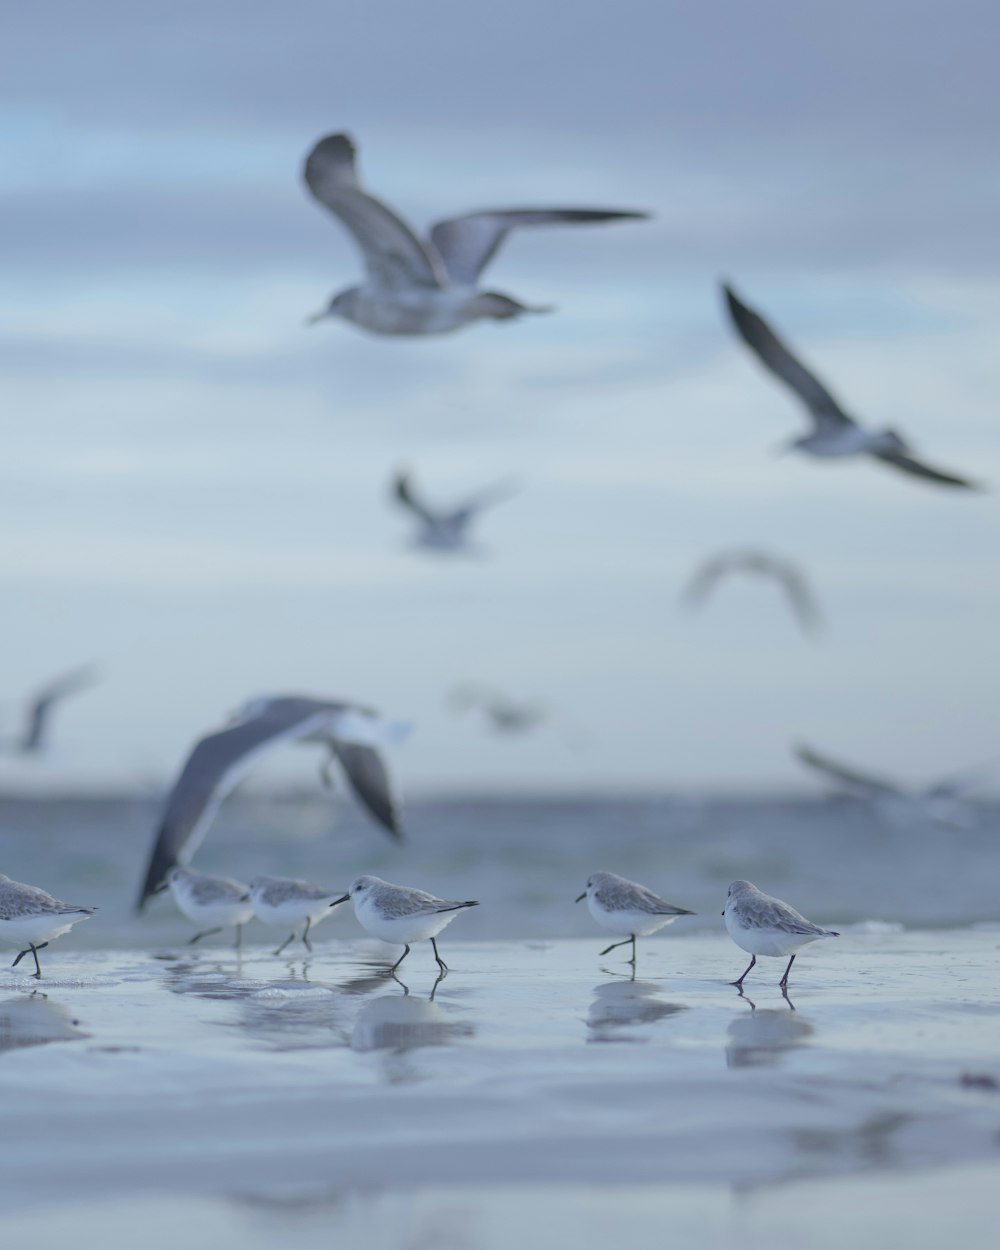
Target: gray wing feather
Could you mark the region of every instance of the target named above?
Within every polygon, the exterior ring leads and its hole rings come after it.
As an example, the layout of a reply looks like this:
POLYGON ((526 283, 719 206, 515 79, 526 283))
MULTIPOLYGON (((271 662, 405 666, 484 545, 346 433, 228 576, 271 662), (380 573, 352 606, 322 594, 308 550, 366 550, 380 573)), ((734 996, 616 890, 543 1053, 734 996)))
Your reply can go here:
POLYGON ((899 788, 892 783, 834 762, 804 745, 800 745, 795 748, 795 754, 801 762, 846 786, 862 796, 873 796, 877 794, 896 795, 900 793, 899 788))
POLYGON ((909 474, 945 485, 974 490, 981 489, 980 485, 969 479, 935 469, 900 451, 893 450, 872 453, 881 461, 909 474))
POLYGON ((392 487, 393 497, 401 504, 416 514, 421 520, 430 525, 436 524, 439 520, 438 516, 415 494, 412 482, 412 475, 404 471, 400 471, 394 477, 392 487))
POLYGON ((402 838, 403 833, 400 815, 388 772, 381 754, 372 746, 338 741, 331 738, 330 745, 344 771, 351 789, 359 800, 382 826, 398 839, 402 838))
POLYGON ((282 741, 304 736, 325 720, 325 715, 307 700, 284 700, 265 714, 202 738, 192 750, 169 796, 153 849, 136 909, 141 910, 147 900, 162 883, 170 867, 188 861, 203 838, 220 804, 261 755, 282 741))
POLYGON ((513 227, 558 224, 580 224, 649 217, 647 213, 609 210, 575 209, 515 209, 511 210, 487 210, 441 221, 433 226, 430 235, 431 242, 443 261, 449 277, 454 283, 475 286, 482 271, 495 254, 508 233, 513 227))
POLYGON ((415 286, 442 288, 444 275, 437 259, 398 216, 385 205, 362 189, 355 168, 355 146, 346 134, 333 134, 319 141, 306 158, 303 175, 311 194, 336 216, 353 236, 361 249, 369 276, 376 285, 389 289, 408 289, 415 286))
POLYGON ((760 315, 741 302, 731 288, 723 285, 730 316, 740 336, 766 367, 794 390, 805 404, 819 426, 839 426, 855 424, 824 384, 797 359, 760 315))
POLYGON ((780 900, 763 897, 754 901, 754 906, 741 913, 742 918, 749 927, 758 928, 772 928, 794 934, 824 934, 830 932, 809 921, 795 909, 780 900))

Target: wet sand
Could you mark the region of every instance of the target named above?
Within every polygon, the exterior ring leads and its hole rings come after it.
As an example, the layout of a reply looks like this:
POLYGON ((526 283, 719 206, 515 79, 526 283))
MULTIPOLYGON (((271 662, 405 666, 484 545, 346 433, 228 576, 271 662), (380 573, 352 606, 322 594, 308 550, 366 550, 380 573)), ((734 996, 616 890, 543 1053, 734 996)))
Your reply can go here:
POLYGON ((67 940, 48 951, 41 995, 19 970, 0 974, 0 1195, 10 1242, 41 1250, 87 1234, 105 1247, 263 1247, 293 1236, 347 1236, 342 1245, 471 1247, 553 1244, 556 1233, 580 1249, 668 1228, 706 1245, 842 1244, 936 1246, 958 1235, 966 1247, 992 1244, 992 1200, 1000 1142, 1000 929, 902 932, 864 926, 804 952, 793 969, 789 1004, 777 988, 782 962, 762 959, 739 996, 727 982, 745 967, 742 955, 723 935, 664 936, 642 941, 636 980, 617 952, 600 959, 600 939, 526 943, 441 943, 453 972, 435 987, 430 949, 416 948, 401 970, 410 992, 380 972, 386 946, 330 940, 305 964, 252 948, 240 962, 223 946, 141 953, 74 951, 67 940))

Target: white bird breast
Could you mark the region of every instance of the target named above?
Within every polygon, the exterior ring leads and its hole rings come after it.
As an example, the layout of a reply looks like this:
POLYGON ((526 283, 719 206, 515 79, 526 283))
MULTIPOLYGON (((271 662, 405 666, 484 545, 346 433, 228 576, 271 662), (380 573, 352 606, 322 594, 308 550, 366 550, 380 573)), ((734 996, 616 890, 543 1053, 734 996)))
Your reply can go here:
POLYGON ((0 938, 15 945, 22 944, 38 945, 43 942, 53 940, 70 930, 74 924, 88 917, 88 913, 80 912, 60 915, 51 913, 26 916, 0 921, 0 938))

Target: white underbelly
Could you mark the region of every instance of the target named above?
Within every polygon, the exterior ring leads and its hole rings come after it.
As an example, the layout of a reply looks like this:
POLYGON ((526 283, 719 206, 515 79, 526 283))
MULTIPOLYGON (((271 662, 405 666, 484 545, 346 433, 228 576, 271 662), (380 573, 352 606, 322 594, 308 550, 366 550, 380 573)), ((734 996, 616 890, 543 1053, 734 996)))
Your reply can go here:
POLYGON ((440 912, 421 915, 387 918, 373 909, 358 909, 357 918, 367 932, 381 940, 391 943, 404 944, 425 940, 435 936, 451 922, 457 914, 457 911, 440 912))
POLYGON ((192 900, 175 897, 178 908, 191 922, 213 926, 241 925, 249 921, 254 916, 254 910, 250 902, 243 902, 239 900, 223 900, 207 903, 197 903, 192 900))
POLYGON ((252 911, 255 916, 264 923, 272 926, 295 927, 308 921, 314 926, 334 910, 330 905, 331 899, 325 900, 290 900, 272 906, 260 900, 253 903, 252 911))
POLYGON ((592 916, 597 923, 614 934, 627 937, 633 934, 640 935, 649 935, 673 921, 676 917, 651 914, 647 912, 622 910, 608 911, 592 903, 588 898, 588 905, 592 916))
POLYGON ((88 918, 87 913, 73 913, 66 915, 45 914, 34 916, 28 916, 0 921, 0 941, 13 945, 37 945, 42 942, 51 941, 69 931, 77 921, 88 918))

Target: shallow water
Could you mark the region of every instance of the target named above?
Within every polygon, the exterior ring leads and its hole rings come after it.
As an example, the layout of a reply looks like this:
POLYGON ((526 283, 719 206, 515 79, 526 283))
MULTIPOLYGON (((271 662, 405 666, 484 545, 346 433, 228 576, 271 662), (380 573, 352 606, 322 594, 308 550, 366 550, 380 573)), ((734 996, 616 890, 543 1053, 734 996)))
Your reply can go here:
POLYGON ((668 1219, 706 1245, 762 1244, 782 1229, 823 1247, 865 1228, 870 1246, 883 1219, 907 1245, 934 1245, 923 1211, 929 1183, 971 1247, 991 1224, 995 1169, 1000 1153, 1000 932, 893 932, 862 927, 805 951, 794 967, 789 1003, 776 988, 781 961, 762 960, 741 996, 725 982, 742 970, 742 955, 723 935, 669 934, 641 942, 636 979, 616 956, 598 957, 599 939, 502 943, 441 941, 452 972, 436 985, 429 947, 417 947, 401 970, 406 987, 384 975, 386 946, 328 941, 306 963, 251 948, 239 962, 230 950, 50 951, 42 997, 19 971, 0 976, 0 1195, 7 1233, 34 1247, 61 1244, 68 1228, 84 1229, 109 1250, 165 1245, 165 1227, 188 1246, 265 1245, 323 1230, 375 1247, 551 1245, 553 1229, 571 1229, 576 1247, 604 1246, 612 1229, 648 1230, 650 1219, 668 1219))

